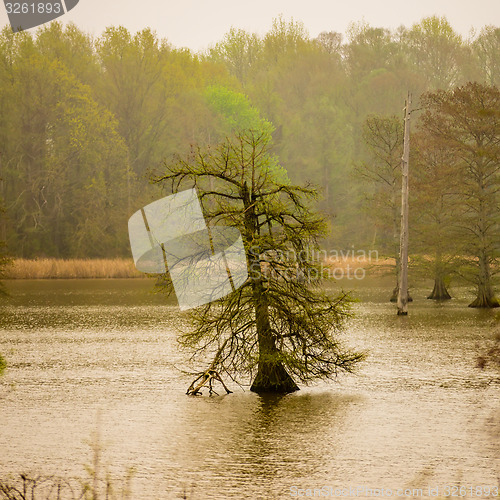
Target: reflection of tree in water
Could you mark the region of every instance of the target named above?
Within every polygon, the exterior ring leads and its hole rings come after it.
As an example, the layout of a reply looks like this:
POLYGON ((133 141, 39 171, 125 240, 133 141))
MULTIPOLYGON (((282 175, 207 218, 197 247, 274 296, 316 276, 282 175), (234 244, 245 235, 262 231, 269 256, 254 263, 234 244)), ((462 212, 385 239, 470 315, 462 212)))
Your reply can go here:
POLYGON ((329 393, 302 393, 287 396, 279 395, 267 395, 259 397, 253 411, 246 423, 244 432, 237 432, 233 449, 235 453, 234 460, 241 460, 241 451, 244 450, 244 462, 252 481, 277 494, 284 485, 291 486, 295 484, 299 487, 308 483, 315 477, 324 477, 325 468, 334 457, 348 410, 354 399, 348 396, 329 393))
POLYGON ((235 393, 228 396, 193 399, 197 407, 196 412, 186 412, 184 422, 173 422, 169 427, 169 436, 163 443, 171 468, 161 471, 170 488, 182 478, 182 482, 187 488, 194 487, 193 494, 195 498, 202 493, 208 496, 217 494, 222 498, 234 494, 235 489, 248 492, 248 496, 272 498, 277 495, 290 494, 288 488, 295 484, 299 486, 332 479, 333 462, 343 439, 350 409, 357 399, 352 396, 323 392, 319 393, 302 392, 286 395, 271 395, 259 396, 247 393, 235 393))

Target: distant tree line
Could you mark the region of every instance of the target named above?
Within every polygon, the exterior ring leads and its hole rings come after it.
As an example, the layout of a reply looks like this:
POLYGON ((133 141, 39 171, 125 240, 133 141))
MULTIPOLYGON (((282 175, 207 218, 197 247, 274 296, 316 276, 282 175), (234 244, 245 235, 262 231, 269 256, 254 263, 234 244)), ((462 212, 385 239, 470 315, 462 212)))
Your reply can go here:
MULTIPOLYGON (((468 275, 467 263, 451 261, 453 256, 481 259, 494 269, 498 250, 498 217, 493 211, 498 204, 498 156, 488 158, 490 187, 472 183, 476 169, 465 156, 475 136, 463 137, 462 150, 454 138, 459 126, 446 104, 466 109, 449 91, 476 81, 493 96, 500 83, 500 28, 488 26, 466 40, 454 31, 445 18, 429 17, 417 24, 392 31, 362 23, 352 24, 345 36, 329 31, 311 39, 301 23, 277 18, 269 32, 262 36, 232 28, 222 40, 202 54, 175 48, 148 29, 132 35, 123 27, 111 27, 95 39, 74 26, 51 23, 32 34, 4 28, 0 35, 0 192, 7 213, 0 221, 0 240, 6 241, 12 256, 107 257, 129 255, 126 220, 133 212, 159 195, 157 187, 149 184, 150 171, 175 154, 218 143, 234 130, 265 122, 273 134, 272 150, 294 183, 311 181, 323 189, 319 207, 328 216, 333 231, 327 244, 338 249, 355 247, 376 248, 383 254, 394 255, 397 238, 402 108, 407 90, 412 91, 419 124, 414 130, 411 164, 417 166, 413 180, 413 224, 419 227, 411 251, 432 256, 435 276, 446 281, 450 266, 468 275), (436 123, 444 119, 449 125, 444 136, 436 123), (472 235, 486 230, 482 243, 472 235), (482 205, 482 196, 489 196, 488 206, 482 205), (455 247, 459 233, 463 246, 455 247), (452 223, 460 212, 461 224, 452 223), (489 217, 482 230, 476 226, 489 217), (467 213, 455 209, 467 205, 467 213)), ((493 127, 488 155, 498 155, 498 128, 493 127)), ((481 157, 484 144, 475 143, 481 157)))

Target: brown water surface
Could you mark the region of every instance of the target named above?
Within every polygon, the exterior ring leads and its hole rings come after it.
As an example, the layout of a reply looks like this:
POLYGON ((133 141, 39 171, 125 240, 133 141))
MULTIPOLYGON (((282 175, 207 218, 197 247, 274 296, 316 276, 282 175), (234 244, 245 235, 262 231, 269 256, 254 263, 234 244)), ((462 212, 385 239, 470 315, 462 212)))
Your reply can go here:
POLYGON ((427 289, 416 289, 408 318, 396 317, 394 305, 387 302, 392 282, 369 280, 344 282, 343 287, 352 288, 360 299, 345 337, 347 344, 370 352, 358 375, 343 377, 336 383, 322 383, 283 397, 260 397, 236 386, 234 395, 194 398, 184 394, 192 378, 181 371, 184 358, 174 339, 181 318, 175 304, 151 293, 152 283, 147 280, 73 280, 8 282, 12 299, 0 309, 0 351, 8 362, 8 369, 0 381, 0 478, 19 471, 81 479, 93 458, 89 443, 98 426, 103 468, 115 477, 123 477, 129 467, 134 467, 133 499, 200 498, 287 498, 298 488, 402 488, 424 488, 451 485, 497 485, 500 473, 498 421, 500 388, 498 372, 491 369, 480 371, 475 366, 477 354, 493 337, 493 312, 469 309, 467 290, 455 289, 456 299, 440 305, 424 299, 427 289))

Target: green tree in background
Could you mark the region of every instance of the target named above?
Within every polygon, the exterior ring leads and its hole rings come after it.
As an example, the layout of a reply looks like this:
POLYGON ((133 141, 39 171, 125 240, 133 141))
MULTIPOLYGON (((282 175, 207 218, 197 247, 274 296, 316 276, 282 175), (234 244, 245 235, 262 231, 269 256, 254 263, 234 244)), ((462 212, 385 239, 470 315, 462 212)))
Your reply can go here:
POLYGON ((475 79, 479 81, 484 81, 487 85, 500 87, 500 28, 491 25, 483 28, 475 41, 473 42, 471 47, 472 55, 471 59, 478 65, 480 78, 475 79))
POLYGON ((128 250, 128 242, 121 228, 126 224, 128 216, 119 208, 127 206, 134 181, 133 173, 129 167, 127 149, 122 138, 118 134, 116 121, 111 113, 95 102, 91 97, 89 89, 69 79, 65 83, 63 93, 57 107, 57 112, 51 125, 49 141, 52 147, 47 156, 46 165, 48 174, 56 176, 51 184, 56 187, 53 208, 59 211, 60 218, 51 224, 53 237, 63 237, 67 243, 69 254, 80 257, 102 257, 111 251, 114 255, 124 255, 128 250), (72 164, 72 169, 68 171, 68 164, 72 164))
POLYGON ((10 230, 6 232, 9 248, 14 249, 16 255, 28 257, 50 255, 62 257, 118 255, 126 253, 126 233, 117 229, 127 221, 123 209, 126 203, 129 180, 127 152, 116 130, 116 124, 110 113, 93 101, 90 88, 77 80, 59 58, 41 51, 30 35, 13 36, 5 30, 2 37, 3 69, 9 84, 5 90, 15 104, 10 111, 8 126, 1 137, 2 167, 5 180, 4 197, 9 210, 10 230))
POLYGON ((9 151, 9 156, 4 163, 4 175, 6 179, 5 201, 9 209, 10 220, 15 222, 8 237, 9 246, 16 249, 18 254, 28 256, 50 254, 55 250, 53 244, 50 240, 47 217, 48 199, 53 193, 46 192, 53 189, 47 180, 45 165, 46 153, 50 147, 47 141, 47 134, 57 101, 57 81, 58 65, 57 61, 45 58, 38 52, 34 41, 30 34, 14 36, 4 29, 3 47, 5 56, 12 62, 7 68, 10 84, 9 93, 14 97, 14 110, 10 118, 11 134, 3 139, 7 142, 1 146, 9 151))
POLYGON ((223 40, 219 42, 212 48, 209 51, 210 60, 223 63, 227 66, 230 73, 235 76, 244 87, 248 81, 251 72, 254 66, 258 61, 262 50, 262 46, 259 39, 256 34, 251 34, 241 29, 231 28, 229 32, 224 36, 223 40))
POLYGON ((95 55, 94 41, 92 36, 83 32, 73 23, 69 23, 65 26, 59 22, 52 22, 41 27, 36 36, 36 46, 41 55, 46 59, 52 61, 56 61, 60 64, 65 67, 66 71, 81 83, 88 85, 95 91, 97 90, 97 85, 102 76, 99 62, 95 55))
MULTIPOLYGON (((321 186, 322 196, 311 203, 327 215, 332 231, 326 243, 338 249, 370 246, 374 238, 372 221, 364 215, 364 190, 371 194, 377 187, 356 177, 353 166, 367 160, 363 137, 366 117, 399 115, 408 88, 417 96, 427 90, 445 89, 467 80, 498 85, 498 28, 489 25, 468 40, 462 39, 444 18, 431 17, 411 27, 391 31, 364 23, 352 24, 345 36, 327 31, 312 40, 301 22, 277 18, 268 33, 261 35, 233 29, 204 55, 173 47, 148 28, 134 34, 121 27, 110 27, 97 39, 70 24, 50 23, 34 33, 2 30, 0 37, 0 177, 4 178, 3 193, 8 216, 0 228, 14 256, 116 256, 126 253, 127 233, 122 220, 159 195, 148 182, 150 170, 160 165, 163 159, 198 146, 216 144, 233 130, 259 127, 247 123, 262 120, 272 124, 273 152, 287 168, 287 176, 293 184, 312 182, 321 186)), ((375 242, 383 252, 387 244, 380 227, 375 242)))
POLYGON ((349 74, 356 80, 360 81, 381 69, 389 69, 394 60, 393 56, 399 48, 392 38, 391 33, 388 29, 370 27, 367 23, 352 23, 349 27, 347 34, 349 42, 344 48, 344 53, 349 74))
POLYGON ((97 40, 97 53, 103 68, 103 77, 100 83, 99 94, 104 105, 114 114, 118 121, 120 134, 128 147, 131 167, 138 177, 145 176, 148 169, 164 155, 165 151, 166 132, 169 124, 169 112, 173 97, 182 85, 180 73, 172 77, 165 72, 172 49, 165 40, 159 40, 151 30, 146 29, 133 36, 123 27, 107 29, 101 38, 97 40))
MULTIPOLYGON (((184 127, 185 119, 178 120, 182 114, 191 114, 190 101, 195 99, 194 95, 197 89, 202 93, 205 86, 223 81, 225 77, 218 69, 208 68, 187 51, 173 49, 165 40, 158 39, 155 33, 148 28, 132 36, 124 27, 108 28, 97 42, 97 53, 103 68, 103 75, 99 92, 103 104, 112 111, 119 123, 119 132, 124 139, 129 151, 131 166, 138 177, 146 178, 148 169, 158 166, 163 158, 179 150, 185 149, 187 144, 184 134, 191 132, 184 127)), ((199 112, 199 102, 195 102, 195 109, 199 112)))
POLYGON ((445 17, 432 16, 423 19, 420 23, 413 25, 411 29, 406 32, 403 41, 407 51, 409 61, 416 72, 420 72, 426 80, 427 89, 449 89, 463 81, 463 68, 466 54, 461 36, 455 32, 445 17))
MULTIPOLYGON (((8 255, 7 250, 6 243, 4 239, 0 239, 0 299, 8 294, 4 284, 1 280, 6 277, 6 271, 8 267, 12 262, 8 255)), ((4 222, 5 216, 5 211, 2 203, 2 199, 0 197, 0 223, 4 222)), ((0 186, 3 181, 0 177, 0 186)), ((1 364, 1 357, 0 359, 0 366, 1 364)))
MULTIPOLYGON (((228 137, 248 131, 250 131, 270 143, 274 129, 273 125, 267 120, 261 117, 258 109, 252 106, 249 100, 245 95, 221 86, 211 86, 206 89, 205 94, 209 108, 212 109, 216 117, 220 117, 220 123, 217 136, 218 140, 222 141, 228 137)), ((280 164, 275 157, 270 157, 268 162, 272 163, 273 174, 275 178, 284 184, 290 183, 287 172, 280 164)))
POLYGON ((205 95, 208 105, 213 112, 221 117, 221 126, 220 136, 228 135, 241 130, 251 130, 260 131, 270 139, 275 127, 267 120, 261 117, 258 109, 252 106, 247 96, 243 94, 222 86, 209 86, 205 91, 205 95))

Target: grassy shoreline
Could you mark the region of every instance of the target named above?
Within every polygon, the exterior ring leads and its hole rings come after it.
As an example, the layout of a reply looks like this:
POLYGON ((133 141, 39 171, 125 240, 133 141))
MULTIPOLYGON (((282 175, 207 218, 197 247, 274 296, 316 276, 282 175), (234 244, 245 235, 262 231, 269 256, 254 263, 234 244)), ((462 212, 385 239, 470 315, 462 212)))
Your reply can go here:
POLYGON ((124 258, 106 259, 57 259, 45 258, 43 259, 14 259, 12 263, 5 271, 5 279, 99 279, 122 278, 146 278, 145 274, 140 272, 135 268, 133 260, 124 258))
MULTIPOLYGON (((13 259, 12 263, 5 271, 5 279, 19 280, 24 279, 105 279, 128 278, 146 278, 147 276, 136 269, 133 260, 128 258, 100 259, 66 259, 43 258, 39 259, 13 259)), ((324 269, 329 268, 333 270, 355 270, 362 267, 370 274, 380 273, 385 269, 390 269, 393 262, 389 259, 379 259, 375 261, 354 257, 336 259, 330 258, 323 262, 324 269)))

